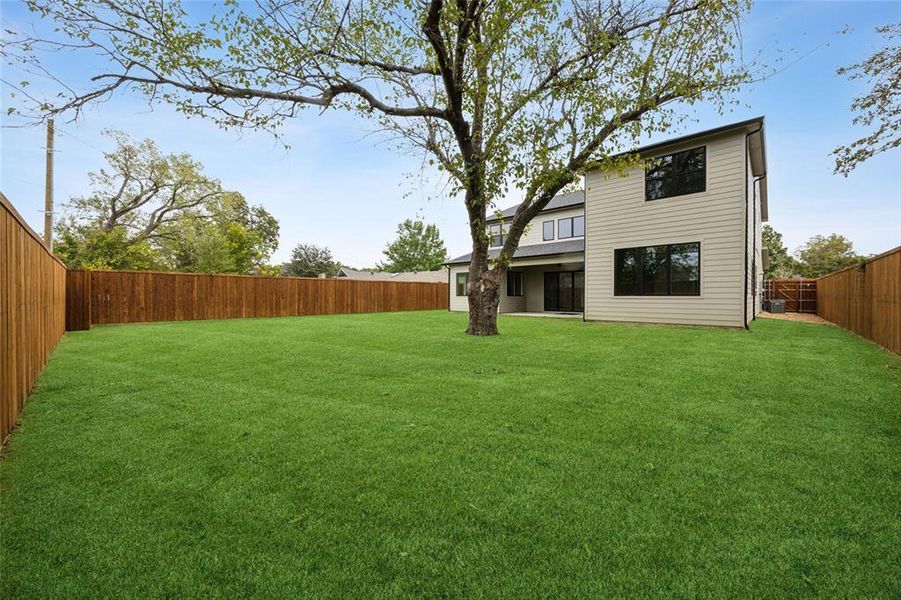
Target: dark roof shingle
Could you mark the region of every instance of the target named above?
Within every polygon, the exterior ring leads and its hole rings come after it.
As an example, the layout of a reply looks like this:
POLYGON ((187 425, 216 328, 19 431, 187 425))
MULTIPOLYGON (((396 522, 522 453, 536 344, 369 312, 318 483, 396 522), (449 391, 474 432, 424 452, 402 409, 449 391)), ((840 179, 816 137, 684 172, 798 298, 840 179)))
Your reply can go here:
MULTIPOLYGON (((514 260, 519 259, 564 254, 584 252, 584 238, 560 241, 519 247, 515 252, 513 258, 514 260)), ((461 264, 468 263, 471 258, 471 253, 467 253, 450 260, 447 264, 461 264)), ((496 259, 500 251, 500 248, 493 248, 489 250, 489 258, 496 259)))
MULTIPOLYGON (((540 212, 545 212, 584 204, 584 190, 576 190, 578 191, 560 194, 551 199, 547 206, 540 212)), ((507 208, 501 211, 501 218, 509 218, 513 216, 519 205, 515 205, 507 208)), ((488 218, 488 222, 497 221, 497 217, 493 214, 489 214, 488 218)))

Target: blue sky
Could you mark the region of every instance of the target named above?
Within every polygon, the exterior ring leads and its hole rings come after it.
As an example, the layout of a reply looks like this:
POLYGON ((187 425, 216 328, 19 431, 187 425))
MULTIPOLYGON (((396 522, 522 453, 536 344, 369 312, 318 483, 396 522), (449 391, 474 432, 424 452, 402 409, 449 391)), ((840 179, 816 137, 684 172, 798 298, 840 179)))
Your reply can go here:
MULTIPOLYGON (((369 266, 382 258, 382 250, 401 220, 418 214, 438 225, 452 255, 469 251, 466 213, 461 200, 448 197, 442 180, 422 168, 418 157, 399 155, 352 115, 307 113, 281 131, 291 148, 287 151, 268 134, 225 132, 208 122, 187 119, 166 106, 150 108, 136 95, 118 95, 112 101, 90 108, 77 123, 58 123, 55 187, 57 205, 88 191, 88 172, 100 168, 111 143, 100 134, 104 128, 120 128, 136 138, 152 137, 165 152, 188 152, 204 164, 206 173, 220 179, 226 188, 242 192, 252 204, 262 204, 281 221, 281 240, 274 261, 283 261, 296 243, 310 242, 330 247, 338 260, 354 266, 369 266)), ((879 253, 901 243, 901 151, 884 154, 862 165, 848 178, 832 174, 831 149, 858 137, 862 131, 851 124, 850 102, 865 90, 865 84, 834 75, 837 67, 862 60, 881 43, 873 28, 901 18, 901 3, 894 2, 758 2, 743 25, 745 53, 772 60, 781 55, 789 66, 775 76, 740 93, 741 105, 723 116, 703 105, 690 108, 694 120, 658 140, 759 115, 766 115, 770 219, 792 251, 814 234, 839 233, 850 237, 859 253, 879 253), (850 33, 836 35, 848 25, 850 33)), ((0 188, 38 232, 42 226, 44 166, 44 131, 40 128, 9 128, 16 123, 4 118, 0 138, 0 188)), ((33 17, 19 3, 1 1, 3 26, 28 27, 33 17)), ((82 62, 61 57, 53 60, 72 78, 89 74, 82 62)), ((25 79, 3 64, 3 79, 25 79)), ((509 204, 518 200, 513 192, 509 204)))

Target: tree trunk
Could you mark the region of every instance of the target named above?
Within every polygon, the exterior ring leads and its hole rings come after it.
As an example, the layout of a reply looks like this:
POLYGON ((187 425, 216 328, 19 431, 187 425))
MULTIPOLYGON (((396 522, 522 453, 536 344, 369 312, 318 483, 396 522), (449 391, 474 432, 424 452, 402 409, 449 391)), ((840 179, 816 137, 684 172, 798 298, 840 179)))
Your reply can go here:
POLYGON ((498 335, 497 318, 500 296, 500 291, 498 270, 485 270, 480 273, 475 273, 473 268, 470 273, 470 280, 468 288, 469 322, 466 333, 470 335, 498 335))

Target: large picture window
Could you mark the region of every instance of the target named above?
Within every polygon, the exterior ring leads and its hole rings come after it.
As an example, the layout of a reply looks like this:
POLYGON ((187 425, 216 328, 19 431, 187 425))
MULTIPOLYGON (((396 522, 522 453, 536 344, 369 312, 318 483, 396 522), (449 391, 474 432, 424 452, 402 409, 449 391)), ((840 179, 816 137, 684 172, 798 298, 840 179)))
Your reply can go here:
POLYGON ((498 247, 503 246, 509 229, 509 224, 493 224, 489 226, 490 247, 498 247))
POLYGON ((706 147, 700 147, 655 158, 650 161, 645 174, 646 200, 655 200, 670 197, 706 191, 706 147))
POLYGON ((620 249, 614 251, 614 295, 660 295, 695 296, 700 295, 700 242, 676 244, 620 249))
POLYGON ((456 273, 456 296, 468 296, 468 273, 456 273))
POLYGON ((519 271, 507 271, 507 296, 520 297, 524 296, 523 289, 523 272, 519 271))
POLYGON ((564 218, 558 220, 558 238, 561 239, 584 236, 584 216, 575 216, 577 217, 564 218))

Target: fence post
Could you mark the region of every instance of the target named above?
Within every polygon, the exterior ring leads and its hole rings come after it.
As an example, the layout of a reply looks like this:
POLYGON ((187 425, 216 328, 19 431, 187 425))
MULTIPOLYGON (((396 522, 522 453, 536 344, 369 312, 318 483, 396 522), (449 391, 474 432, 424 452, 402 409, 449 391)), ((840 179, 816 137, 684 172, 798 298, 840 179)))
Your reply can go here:
POLYGON ((66 331, 88 330, 91 326, 91 306, 92 302, 91 283, 91 271, 82 269, 69 269, 66 274, 66 331))

